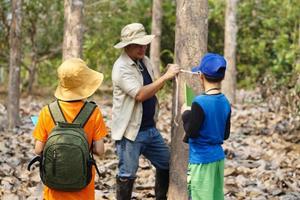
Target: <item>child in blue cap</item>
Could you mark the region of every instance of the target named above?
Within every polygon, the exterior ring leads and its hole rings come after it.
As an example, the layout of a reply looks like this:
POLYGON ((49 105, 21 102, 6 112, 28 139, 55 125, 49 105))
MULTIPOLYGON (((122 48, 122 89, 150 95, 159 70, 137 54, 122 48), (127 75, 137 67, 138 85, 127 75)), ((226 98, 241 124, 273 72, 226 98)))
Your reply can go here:
POLYGON ((205 92, 195 97, 190 110, 185 110, 182 115, 184 129, 186 133, 184 141, 189 143, 189 162, 187 176, 188 191, 189 199, 196 200, 223 200, 224 198, 223 188, 224 178, 224 161, 225 155, 222 146, 224 140, 228 139, 230 132, 230 125, 231 109, 230 104, 225 95, 221 93, 221 81, 224 79, 226 67, 226 62, 223 56, 212 53, 207 53, 202 59, 200 65, 193 68, 192 72, 199 72, 199 78, 205 92))

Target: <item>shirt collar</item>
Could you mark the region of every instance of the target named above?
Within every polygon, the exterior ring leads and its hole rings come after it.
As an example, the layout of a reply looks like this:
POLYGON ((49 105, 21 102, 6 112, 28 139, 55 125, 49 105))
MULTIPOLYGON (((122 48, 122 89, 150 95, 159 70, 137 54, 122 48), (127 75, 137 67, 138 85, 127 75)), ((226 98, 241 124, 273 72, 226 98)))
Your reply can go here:
POLYGON ((123 51, 121 57, 124 62, 130 65, 136 65, 136 64, 128 55, 125 51, 123 51))

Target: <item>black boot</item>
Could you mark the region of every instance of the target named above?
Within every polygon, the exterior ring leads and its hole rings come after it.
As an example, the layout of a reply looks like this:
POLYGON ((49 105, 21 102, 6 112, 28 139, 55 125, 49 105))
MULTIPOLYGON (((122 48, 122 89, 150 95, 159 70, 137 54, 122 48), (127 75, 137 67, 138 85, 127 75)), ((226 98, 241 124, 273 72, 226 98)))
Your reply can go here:
POLYGON ((162 170, 156 169, 156 175, 155 186, 155 190, 156 200, 167 200, 167 195, 169 184, 169 170, 162 170))
POLYGON ((116 196, 117 200, 130 200, 131 198, 131 197, 133 186, 135 179, 122 178, 118 177, 117 176, 117 181, 116 196))

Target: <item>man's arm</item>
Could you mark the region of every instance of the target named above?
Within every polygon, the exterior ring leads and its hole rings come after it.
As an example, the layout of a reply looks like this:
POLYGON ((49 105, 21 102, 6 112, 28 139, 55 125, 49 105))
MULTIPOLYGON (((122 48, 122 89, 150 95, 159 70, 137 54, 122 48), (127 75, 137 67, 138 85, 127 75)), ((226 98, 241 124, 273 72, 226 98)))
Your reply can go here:
POLYGON ((143 86, 138 92, 135 98, 135 100, 142 102, 150 98, 155 95, 158 91, 160 89, 161 89, 165 82, 166 81, 173 78, 174 77, 178 74, 180 69, 178 65, 176 64, 169 64, 169 67, 166 73, 158 79, 152 83, 148 85, 143 86))

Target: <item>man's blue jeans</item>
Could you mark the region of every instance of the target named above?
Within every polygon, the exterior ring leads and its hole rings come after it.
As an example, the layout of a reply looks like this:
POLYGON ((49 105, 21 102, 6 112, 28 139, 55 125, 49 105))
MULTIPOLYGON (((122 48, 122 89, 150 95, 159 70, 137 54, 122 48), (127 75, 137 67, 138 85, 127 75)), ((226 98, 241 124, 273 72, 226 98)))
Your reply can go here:
POLYGON ((139 161, 139 157, 142 153, 157 169, 164 170, 168 170, 169 168, 170 152, 161 135, 157 129, 153 127, 143 131, 140 131, 137 136, 135 141, 131 141, 123 137, 122 139, 116 142, 117 154, 119 158, 119 170, 118 177, 125 178, 133 179, 136 177, 136 173, 138 168, 139 161))

